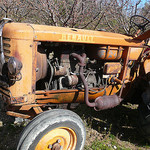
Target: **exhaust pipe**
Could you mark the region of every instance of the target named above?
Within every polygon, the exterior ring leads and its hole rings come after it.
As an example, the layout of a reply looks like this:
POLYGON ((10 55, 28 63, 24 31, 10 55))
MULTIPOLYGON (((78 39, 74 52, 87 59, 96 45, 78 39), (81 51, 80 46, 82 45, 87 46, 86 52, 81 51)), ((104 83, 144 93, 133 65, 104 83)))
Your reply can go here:
POLYGON ((84 99, 87 105, 87 106, 91 107, 95 107, 93 108, 98 111, 101 110, 112 108, 120 104, 120 102, 124 99, 122 99, 116 95, 104 96, 97 97, 95 100, 95 102, 89 102, 88 94, 89 92, 88 85, 83 74, 83 68, 85 65, 85 61, 86 55, 84 52, 81 57, 79 54, 73 53, 70 55, 79 60, 79 63, 78 63, 80 67, 79 72, 79 74, 84 86, 84 99))

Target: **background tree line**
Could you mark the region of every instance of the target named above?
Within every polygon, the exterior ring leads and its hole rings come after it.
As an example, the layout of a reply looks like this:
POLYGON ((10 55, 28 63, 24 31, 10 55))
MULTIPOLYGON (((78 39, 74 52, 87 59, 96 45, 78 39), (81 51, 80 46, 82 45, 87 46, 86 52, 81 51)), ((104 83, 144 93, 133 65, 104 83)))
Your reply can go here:
POLYGON ((76 28, 97 30, 102 29, 108 31, 128 34, 130 26, 129 20, 132 15, 139 14, 144 16, 150 19, 150 2, 149 0, 143 4, 142 0, 0 0, 0 18, 8 17, 12 19, 17 22, 27 22, 41 24, 45 24, 50 25, 76 28))

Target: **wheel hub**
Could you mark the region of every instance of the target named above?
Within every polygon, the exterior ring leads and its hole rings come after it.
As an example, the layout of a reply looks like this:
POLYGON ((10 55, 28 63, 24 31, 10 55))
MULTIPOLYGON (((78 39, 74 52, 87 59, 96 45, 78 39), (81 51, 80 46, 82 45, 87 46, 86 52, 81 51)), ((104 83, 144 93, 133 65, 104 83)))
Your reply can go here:
POLYGON ((51 150, 61 150, 61 145, 58 143, 54 143, 51 150))
POLYGON ((62 149, 67 150, 75 150, 75 149, 77 142, 77 138, 76 134, 71 128, 65 127, 58 127, 60 128, 56 128, 50 131, 42 137, 40 141, 38 143, 35 150, 64 150, 62 149))
POLYGON ((51 150, 62 150, 62 146, 60 144, 61 140, 59 139, 58 138, 57 142, 55 142, 52 146, 51 144, 47 147, 51 150))

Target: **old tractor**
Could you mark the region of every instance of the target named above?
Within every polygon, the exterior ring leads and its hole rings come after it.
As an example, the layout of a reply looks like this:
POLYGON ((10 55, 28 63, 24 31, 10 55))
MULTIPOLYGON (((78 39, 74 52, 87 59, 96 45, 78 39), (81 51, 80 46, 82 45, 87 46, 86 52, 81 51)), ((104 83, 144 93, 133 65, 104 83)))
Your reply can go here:
POLYGON ((17 150, 78 150, 83 149, 86 137, 85 127, 82 121, 78 115, 71 111, 66 109, 61 109, 64 107, 68 108, 75 107, 74 104, 86 103, 89 107, 93 107, 96 111, 113 108, 121 103, 125 99, 129 99, 131 103, 139 104, 139 114, 141 129, 147 138, 150 139, 150 51, 150 30, 149 28, 150 22, 147 18, 136 15, 131 18, 131 35, 125 35, 101 31, 95 31, 71 28, 49 26, 45 25, 40 25, 25 23, 14 23, 11 19, 5 18, 0 21, 0 82, 0 92, 2 95, 2 100, 6 105, 8 115, 28 119, 32 119, 22 132, 18 145, 17 150))

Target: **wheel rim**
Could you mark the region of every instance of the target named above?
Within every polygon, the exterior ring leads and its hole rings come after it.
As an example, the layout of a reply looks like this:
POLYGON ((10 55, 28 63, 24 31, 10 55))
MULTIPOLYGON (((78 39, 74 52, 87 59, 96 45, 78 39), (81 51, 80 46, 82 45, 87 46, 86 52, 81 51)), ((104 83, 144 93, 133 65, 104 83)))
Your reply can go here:
POLYGON ((77 138, 76 134, 72 129, 65 127, 60 127, 55 129, 54 129, 50 131, 41 138, 36 147, 35 150, 75 150, 75 149, 77 142, 77 138))

